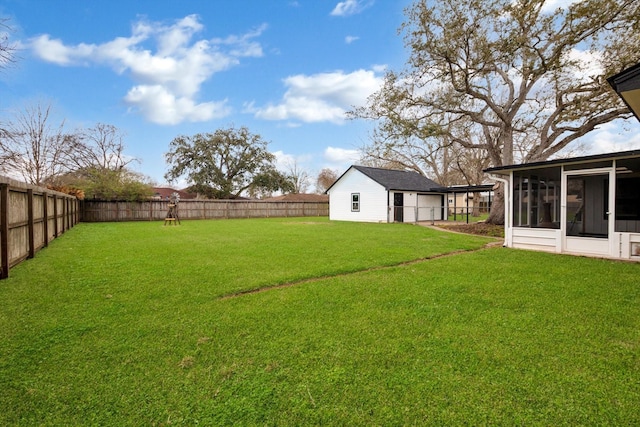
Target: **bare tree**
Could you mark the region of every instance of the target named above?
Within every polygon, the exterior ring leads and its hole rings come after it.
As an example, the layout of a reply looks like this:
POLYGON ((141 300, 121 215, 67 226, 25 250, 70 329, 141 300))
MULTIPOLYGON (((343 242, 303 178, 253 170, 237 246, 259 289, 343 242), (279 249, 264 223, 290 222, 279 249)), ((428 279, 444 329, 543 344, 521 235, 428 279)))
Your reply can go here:
POLYGON ((291 181, 293 185, 293 193, 298 194, 306 193, 310 186, 310 177, 308 173, 299 166, 295 160, 294 160, 288 164, 286 174, 291 181))
POLYGON ((320 171, 316 180, 316 192, 320 194, 324 193, 338 178, 338 172, 329 168, 325 168, 320 171))
POLYGON ((0 18, 0 69, 4 68, 15 61, 15 56, 16 46, 9 41, 9 33, 11 30, 10 26, 6 23, 10 20, 7 18, 0 18))
POLYGON ((65 161, 69 146, 75 144, 75 138, 64 131, 64 120, 57 125, 53 124, 51 104, 36 103, 28 106, 15 114, 13 120, 9 122, 0 138, 0 171, 11 176, 21 176, 25 182, 35 185, 42 185, 46 178, 62 174, 69 170, 65 161))
POLYGON ((124 142, 124 133, 114 126, 109 124, 97 123, 94 127, 87 129, 83 129, 79 130, 75 133, 76 143, 68 145, 66 154, 68 162, 71 168, 78 170, 89 168, 93 168, 113 170, 121 170, 127 167, 132 163, 138 160, 124 154, 125 147, 124 142))
MULTIPOLYGON (((467 150, 483 150, 492 166, 511 164, 517 161, 540 161, 555 155, 598 126, 619 118, 624 119, 632 115, 605 82, 605 78, 640 61, 639 1, 635 0, 578 0, 566 8, 547 9, 548 0, 441 0, 437 2, 418 0, 407 11, 407 21, 404 25, 406 45, 411 52, 407 68, 399 73, 389 71, 382 89, 370 98, 368 105, 353 112, 354 117, 381 120, 380 131, 389 136, 389 145, 400 146, 411 136, 431 150, 443 144, 455 144, 467 150), (386 128, 406 131, 404 138, 393 138, 386 128)), ((502 223, 504 211, 500 192, 497 192, 489 221, 502 223)))

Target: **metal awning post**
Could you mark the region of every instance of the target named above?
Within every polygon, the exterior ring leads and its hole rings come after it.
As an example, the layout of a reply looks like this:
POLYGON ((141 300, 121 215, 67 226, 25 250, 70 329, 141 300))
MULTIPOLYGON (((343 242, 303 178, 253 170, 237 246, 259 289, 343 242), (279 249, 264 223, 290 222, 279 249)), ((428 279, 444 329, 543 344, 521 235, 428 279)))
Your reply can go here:
POLYGON ((466 195, 466 222, 468 225, 469 221, 469 196, 468 198, 469 193, 467 190, 466 195))

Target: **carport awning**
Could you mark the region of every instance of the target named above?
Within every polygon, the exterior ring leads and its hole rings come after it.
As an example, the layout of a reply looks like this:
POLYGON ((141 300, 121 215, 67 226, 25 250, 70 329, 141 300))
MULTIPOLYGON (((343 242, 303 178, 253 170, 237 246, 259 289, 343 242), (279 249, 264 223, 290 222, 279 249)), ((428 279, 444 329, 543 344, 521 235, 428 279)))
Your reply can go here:
POLYGON ((638 120, 640 120, 640 63, 606 79, 631 110, 638 120))
POLYGON ((460 186, 440 187, 442 188, 433 189, 434 193, 436 191, 442 193, 462 193, 477 192, 481 192, 492 191, 495 184, 481 184, 483 185, 460 186))

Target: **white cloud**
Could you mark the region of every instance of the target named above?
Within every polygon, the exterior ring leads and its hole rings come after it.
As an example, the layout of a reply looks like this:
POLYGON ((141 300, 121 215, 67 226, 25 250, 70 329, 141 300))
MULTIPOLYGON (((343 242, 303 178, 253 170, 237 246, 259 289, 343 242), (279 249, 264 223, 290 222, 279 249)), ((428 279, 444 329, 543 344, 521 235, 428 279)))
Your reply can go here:
POLYGON ((361 154, 359 150, 353 149, 345 149, 333 147, 328 147, 325 149, 324 156, 325 160, 332 164, 337 165, 343 165, 347 164, 349 165, 357 162, 360 160, 361 154))
POLYGON ((285 172, 289 172, 293 166, 297 166, 298 168, 305 169, 304 165, 308 163, 313 160, 313 156, 306 154, 297 155, 284 153, 281 149, 277 151, 272 153, 276 159, 276 168, 281 171, 285 172))
MULTIPOLYGON (((574 3, 578 3, 583 0, 547 0, 542 4, 541 11, 544 13, 552 13, 559 9, 566 9, 574 3)), ((520 0, 512 0, 511 3, 515 5, 516 4, 520 3, 520 0)))
POLYGON ((276 161, 275 161, 277 170, 286 171, 289 166, 295 162, 295 155, 287 154, 280 150, 272 153, 275 157, 276 161))
POLYGON ((594 77, 604 74, 604 70, 602 66, 602 53, 595 51, 583 51, 573 48, 568 54, 568 59, 576 65, 569 69, 579 81, 590 81, 594 77))
POLYGON ((360 38, 357 36, 346 36, 345 39, 345 43, 349 44, 353 43, 353 42, 358 40, 360 38))
POLYGON ((372 70, 377 73, 385 73, 388 68, 389 67, 385 64, 380 64, 372 66, 372 70))
POLYGON ((230 112, 230 108, 226 104, 226 100, 218 102, 206 102, 197 104, 189 97, 179 97, 174 94, 161 85, 140 85, 132 88, 127 94, 124 99, 126 103, 140 110, 143 115, 150 121, 158 124, 169 125, 174 125, 185 121, 194 122, 199 122, 206 121, 227 116, 230 112))
POLYGON ((197 15, 189 15, 170 25, 142 20, 134 24, 130 37, 119 37, 101 44, 81 44, 67 46, 60 39, 53 39, 47 34, 30 39, 31 50, 42 60, 64 66, 99 64, 109 66, 119 74, 128 74, 136 84, 124 98, 126 103, 143 114, 150 121, 163 124, 175 124, 185 121, 204 121, 220 117, 230 112, 224 101, 198 103, 196 99, 203 83, 210 79, 213 74, 226 70, 238 64, 241 57, 263 57, 261 45, 254 40, 266 30, 265 24, 243 35, 231 35, 224 38, 194 40, 195 36, 204 29, 197 15))
POLYGON ((348 16, 360 13, 365 9, 373 4, 373 1, 355 0, 346 0, 338 3, 329 15, 334 16, 348 16))
POLYGON ((588 154, 602 154, 629 150, 640 149, 640 132, 638 132, 639 125, 636 120, 633 118, 626 122, 618 120, 604 124, 584 137, 583 141, 588 154))
POLYGON ((583 0, 547 0, 542 7, 542 12, 553 12, 559 8, 566 9, 572 4, 583 0))
POLYGON ((351 73, 346 73, 339 71, 309 75, 296 75, 285 78, 284 83, 287 88, 281 103, 275 105, 271 104, 261 108, 257 108, 251 104, 247 110, 255 113, 256 117, 268 120, 298 120, 309 123, 314 122, 329 122, 340 124, 344 122, 346 111, 365 103, 367 97, 379 89, 384 80, 373 71, 367 70, 358 70, 351 73))
POLYGON ((81 64, 81 59, 91 55, 95 49, 95 45, 89 45, 82 43, 73 47, 66 47, 60 39, 51 39, 50 36, 45 34, 31 39, 30 45, 38 57, 46 61, 65 66, 81 64))

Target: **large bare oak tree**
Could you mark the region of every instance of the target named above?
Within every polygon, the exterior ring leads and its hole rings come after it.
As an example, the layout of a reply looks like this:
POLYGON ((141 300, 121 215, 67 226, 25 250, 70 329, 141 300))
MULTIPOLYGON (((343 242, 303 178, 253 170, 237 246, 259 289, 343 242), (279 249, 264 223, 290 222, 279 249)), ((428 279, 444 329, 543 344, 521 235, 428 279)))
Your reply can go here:
MULTIPOLYGON (((389 154, 410 159, 412 151, 421 151, 425 158, 449 147, 460 147, 462 155, 477 150, 483 153, 493 166, 548 159, 602 124, 630 117, 630 113, 606 83, 604 79, 640 61, 640 2, 636 0, 585 0, 573 2, 566 8, 548 9, 549 1, 541 0, 420 0, 407 9, 407 19, 402 29, 410 56, 405 70, 388 72, 383 88, 371 97, 367 105, 352 112, 353 117, 380 120, 372 147, 383 147, 389 154)), ((503 195, 498 191, 489 221, 500 224, 504 221, 503 195)))

